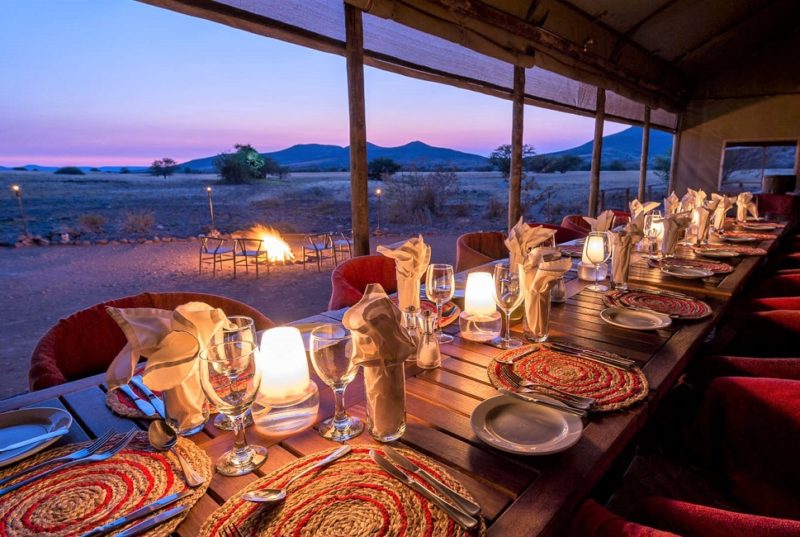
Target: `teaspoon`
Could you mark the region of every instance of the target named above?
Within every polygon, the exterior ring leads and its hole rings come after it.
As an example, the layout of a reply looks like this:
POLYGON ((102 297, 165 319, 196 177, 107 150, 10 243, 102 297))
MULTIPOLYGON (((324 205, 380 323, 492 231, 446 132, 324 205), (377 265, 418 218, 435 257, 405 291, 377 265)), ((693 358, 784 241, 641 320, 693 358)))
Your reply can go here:
POLYGON ((188 486, 192 488, 198 487, 204 483, 205 479, 202 475, 198 474, 177 450, 172 449, 177 443, 178 437, 174 430, 170 427, 162 420, 155 420, 150 423, 148 430, 148 439, 152 447, 159 451, 171 451, 177 458, 188 486))

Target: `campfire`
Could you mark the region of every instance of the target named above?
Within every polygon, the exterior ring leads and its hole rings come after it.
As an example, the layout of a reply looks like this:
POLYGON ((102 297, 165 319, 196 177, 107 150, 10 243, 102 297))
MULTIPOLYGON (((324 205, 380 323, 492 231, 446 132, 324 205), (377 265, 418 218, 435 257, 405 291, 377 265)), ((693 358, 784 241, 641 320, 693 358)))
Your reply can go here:
POLYGON ((282 238, 279 232, 273 228, 261 224, 257 224, 249 229, 249 236, 258 238, 262 240, 270 263, 284 262, 295 262, 295 257, 292 252, 291 248, 282 238))

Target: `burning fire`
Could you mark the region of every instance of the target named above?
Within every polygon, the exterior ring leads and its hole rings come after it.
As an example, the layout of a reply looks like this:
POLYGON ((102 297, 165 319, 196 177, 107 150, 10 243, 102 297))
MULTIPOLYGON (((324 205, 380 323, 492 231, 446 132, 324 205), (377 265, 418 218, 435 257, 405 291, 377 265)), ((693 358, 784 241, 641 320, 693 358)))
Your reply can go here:
POLYGON ((280 233, 276 230, 270 227, 258 224, 249 229, 251 236, 260 238, 264 244, 264 249, 267 251, 269 263, 294 261, 295 257, 292 252, 291 248, 281 237, 280 233))

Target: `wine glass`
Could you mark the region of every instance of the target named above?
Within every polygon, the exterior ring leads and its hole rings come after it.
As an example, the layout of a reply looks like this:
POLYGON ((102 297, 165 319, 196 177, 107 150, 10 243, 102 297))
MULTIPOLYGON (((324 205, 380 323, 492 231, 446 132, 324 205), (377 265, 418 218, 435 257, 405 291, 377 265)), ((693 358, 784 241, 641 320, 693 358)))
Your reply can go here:
POLYGON ((446 264, 432 264, 428 267, 425 290, 427 297, 430 301, 436 304, 437 311, 436 338, 439 343, 449 343, 453 341, 453 337, 442 332, 442 306, 453 298, 455 290, 454 270, 452 265, 446 264))
MULTIPOLYGON (((215 334, 215 342, 244 341, 255 342, 257 345, 257 339, 254 321, 251 317, 240 315, 227 316, 228 324, 215 334)), ((214 426, 223 431, 233 431, 233 424, 230 418, 219 412, 213 422, 214 426)), ((245 416, 245 427, 249 426, 253 424, 252 414, 248 411, 245 416)))
POLYGON ((345 409, 344 394, 347 385, 356 377, 357 367, 353 362, 354 348, 351 335, 341 324, 325 324, 314 329, 311 333, 310 340, 311 362, 320 379, 333 389, 335 397, 335 413, 333 417, 323 421, 315 427, 322 437, 335 441, 343 442, 357 436, 363 432, 364 424, 356 417, 348 416, 345 409))
POLYGON ((600 265, 606 262, 610 256, 611 250, 607 232, 591 232, 586 239, 585 253, 588 260, 595 265, 595 283, 587 287, 587 289, 598 292, 604 292, 608 290, 608 287, 599 283, 599 271, 600 265))
POLYGON ((524 297, 523 292, 523 283, 524 279, 521 265, 517 265, 517 267, 512 269, 508 264, 501 263, 494 266, 494 298, 496 303, 505 314, 505 333, 504 337, 493 340, 493 344, 502 349, 512 349, 522 345, 522 341, 511 337, 510 332, 510 313, 522 303, 524 297))
POLYGON ((256 345, 251 341, 231 341, 211 344, 200 352, 200 374, 203 390, 211 403, 221 412, 233 421, 234 447, 219 458, 216 463, 216 468, 219 473, 228 476, 242 475, 253 471, 264 463, 268 455, 265 447, 248 445, 245 433, 244 416, 255 400, 261 381, 261 373, 257 368, 255 359, 256 345))
POLYGON ((644 229, 645 235, 648 241, 647 254, 653 254, 661 249, 657 247, 659 238, 663 233, 663 217, 660 211, 654 210, 646 215, 644 221, 644 229))

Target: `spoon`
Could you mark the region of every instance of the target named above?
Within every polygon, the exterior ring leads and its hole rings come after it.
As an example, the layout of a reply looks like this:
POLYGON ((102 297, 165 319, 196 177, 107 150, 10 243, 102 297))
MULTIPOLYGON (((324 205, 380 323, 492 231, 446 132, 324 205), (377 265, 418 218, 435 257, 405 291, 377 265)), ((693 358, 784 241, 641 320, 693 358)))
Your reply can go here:
POLYGON ((171 451, 176 457, 180 465, 188 486, 192 488, 198 487, 204 483, 205 479, 202 475, 198 474, 177 450, 171 450, 176 445, 178 437, 174 430, 170 427, 162 420, 155 420, 150 423, 148 430, 148 439, 152 447, 159 451, 171 451))
POLYGON ((351 451, 351 445, 344 445, 323 459, 312 465, 288 480, 282 489, 265 489, 249 491, 242 495, 242 499, 252 502, 263 503, 271 503, 281 501, 287 496, 287 490, 291 483, 310 472, 316 469, 324 466, 342 457, 351 451))

